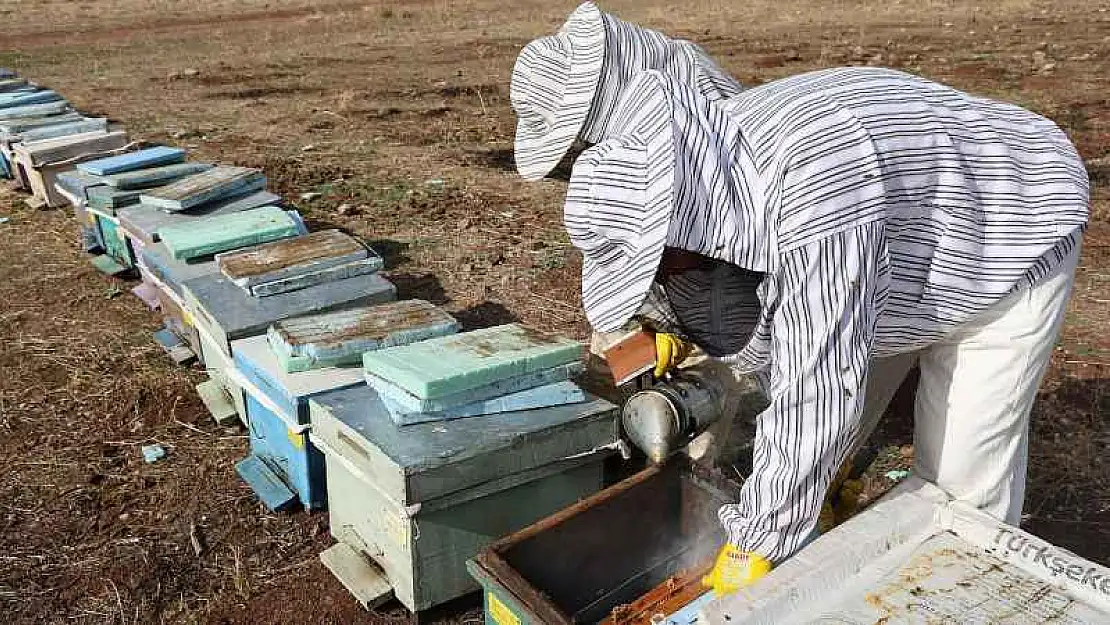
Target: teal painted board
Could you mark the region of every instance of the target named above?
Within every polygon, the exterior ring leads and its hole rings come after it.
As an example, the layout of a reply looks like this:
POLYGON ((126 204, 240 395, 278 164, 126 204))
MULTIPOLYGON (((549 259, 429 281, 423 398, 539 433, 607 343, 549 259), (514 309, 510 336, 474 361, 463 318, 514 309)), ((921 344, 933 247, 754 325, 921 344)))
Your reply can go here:
POLYGON ((68 102, 63 101, 57 101, 44 104, 38 104, 9 108, 0 109, 0 120, 11 120, 25 118, 34 118, 62 114, 70 110, 68 102))
POLYGON ((422 399, 433 399, 484 386, 505 379, 540 371, 579 360, 583 357, 583 348, 580 343, 516 324, 508 324, 369 353, 364 356, 364 367, 367 373, 387 381, 422 399))
POLYGON ((269 327, 267 334, 270 346, 285 371, 294 372, 332 366, 355 365, 362 363, 362 353, 455 333, 459 330, 459 323, 443 310, 423 300, 407 300, 282 320, 269 327))
POLYGON ((108 126, 106 118, 93 118, 77 121, 41 126, 20 132, 18 136, 20 141, 37 141, 51 138, 91 132, 107 131, 108 126))
POLYGON ((310 437, 324 453, 328 485, 330 526, 334 538, 372 559, 385 572, 399 601, 413 612, 428 609, 469 593, 479 588, 466 571, 466 561, 498 538, 513 533, 596 492, 604 486, 603 452, 581 458, 554 461, 535 468, 504 474, 492 480, 416 506, 406 506, 386 496, 370 476, 360 470, 343 451, 321 442, 314 431, 310 437))
POLYGON ((114 189, 106 185, 92 186, 86 190, 87 203, 90 208, 101 210, 114 216, 116 215, 116 209, 135 204, 139 202, 140 191, 136 190, 127 191, 114 189))
POLYGON ((147 168, 180 163, 185 160, 185 151, 180 148, 164 146, 157 146, 119 155, 85 162, 77 165, 77 169, 90 174, 103 176, 147 168))
POLYGON ((208 163, 188 162, 147 168, 124 172, 105 176, 105 180, 108 185, 118 189, 125 190, 142 189, 164 185, 184 177, 206 171, 215 166, 208 163))
POLYGON ((569 380, 581 374, 585 368, 583 362, 576 362, 497 381, 489 384, 433 399, 422 399, 391 383, 376 376, 367 374, 366 379, 368 384, 402 411, 411 413, 422 412, 437 413, 463 408, 473 411, 473 405, 483 401, 521 392, 535 388, 569 380))
POLYGON ((8 135, 17 135, 29 130, 68 123, 78 122, 84 119, 82 115, 76 112, 68 112, 58 114, 42 116, 35 116, 18 119, 0 120, 0 133, 8 135))
POLYGON ((379 394, 393 421, 400 426, 426 422, 441 421, 550 407, 583 402, 586 398, 585 394, 573 381, 564 381, 484 400, 438 412, 411 412, 391 401, 388 396, 379 394))
MULTIPOLYGON (((334 389, 365 385, 365 381, 357 367, 349 368, 331 367, 295 373, 289 373, 283 370, 265 335, 257 335, 232 341, 231 348, 233 360, 238 370, 252 387, 276 405, 278 416, 292 421, 291 425, 307 425, 309 421, 308 399, 334 389)), ((250 391, 247 384, 243 387, 250 391)))
POLYGON ((287 292, 328 281, 376 271, 385 264, 379 256, 356 239, 337 230, 325 230, 219 254, 215 259, 224 275, 253 295, 262 297, 287 292))
POLYGON ((310 399, 310 417, 314 435, 349 459, 391 499, 406 506, 435 499, 509 475, 533 469, 561 460, 616 445, 619 440, 616 405, 591 396, 585 402, 541 409, 398 427, 375 391, 366 385, 326 393, 310 399))
POLYGON ((7 97, 0 98, 0 109, 2 109, 32 105, 49 103, 62 100, 62 96, 51 90, 42 90, 40 91, 20 93, 7 97))
POLYGON ((184 298, 198 328, 209 334, 224 353, 230 356, 230 341, 244 337, 264 334, 269 326, 276 321, 302 315, 395 300, 395 286, 377 274, 364 275, 306 288, 302 290, 266 298, 256 298, 248 295, 222 275, 214 274, 188 280, 183 284, 184 298))
POLYGON ((263 190, 266 179, 260 170, 251 168, 228 166, 218 166, 203 172, 189 176, 165 186, 154 189, 143 195, 142 202, 165 210, 176 211, 186 210, 219 199, 252 191, 263 190))
POLYGON ((161 239, 177 259, 188 259, 209 256, 223 251, 297 235, 297 223, 282 209, 274 207, 264 207, 240 212, 211 217, 186 225, 174 225, 161 228, 160 233, 161 239))
POLYGON ((235 213, 266 206, 280 206, 281 198, 273 193, 263 191, 215 202, 185 212, 169 213, 155 207, 140 204, 124 208, 119 211, 119 218, 122 226, 132 235, 148 244, 161 241, 161 228, 172 226, 186 226, 196 223, 202 219, 235 213))
POLYGON ((127 239, 115 221, 103 215, 90 211, 95 216, 104 247, 105 253, 126 269, 131 269, 135 265, 133 252, 127 239))
POLYGON ((271 511, 278 512, 291 508, 297 501, 297 496, 259 457, 252 455, 236 464, 236 471, 258 496, 261 502, 271 511))

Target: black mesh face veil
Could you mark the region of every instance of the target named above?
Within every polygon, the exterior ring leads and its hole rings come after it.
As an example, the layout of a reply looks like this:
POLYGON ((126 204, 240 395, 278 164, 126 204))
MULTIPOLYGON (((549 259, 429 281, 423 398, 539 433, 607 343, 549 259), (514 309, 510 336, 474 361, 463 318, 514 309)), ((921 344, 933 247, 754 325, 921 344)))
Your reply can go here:
POLYGON ((676 326, 677 334, 697 345, 710 356, 721 357, 737 353, 747 345, 760 318, 761 306, 757 291, 764 274, 749 271, 722 261, 706 259, 700 268, 666 276, 657 276, 668 307, 672 323, 676 326))

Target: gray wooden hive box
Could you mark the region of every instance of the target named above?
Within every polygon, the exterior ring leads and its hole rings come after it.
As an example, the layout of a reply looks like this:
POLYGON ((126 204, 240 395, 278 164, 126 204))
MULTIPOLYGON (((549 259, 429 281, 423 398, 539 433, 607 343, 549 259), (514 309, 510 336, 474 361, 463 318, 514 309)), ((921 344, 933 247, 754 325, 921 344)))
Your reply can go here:
POLYGON ((360 602, 370 607, 393 595, 411 611, 421 611, 479 589, 467 572, 465 562, 487 545, 604 488, 604 461, 619 445, 618 410, 612 403, 592 397, 584 403, 436 423, 395 426, 374 390, 364 386, 325 393, 310 400, 311 438, 325 455, 331 532, 340 543, 321 554, 321 559, 360 602))

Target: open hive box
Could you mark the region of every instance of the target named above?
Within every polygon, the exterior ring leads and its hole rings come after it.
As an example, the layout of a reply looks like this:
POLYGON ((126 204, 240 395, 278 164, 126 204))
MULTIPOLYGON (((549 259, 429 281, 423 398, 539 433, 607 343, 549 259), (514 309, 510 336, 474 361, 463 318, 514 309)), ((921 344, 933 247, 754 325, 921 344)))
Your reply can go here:
POLYGON ((749 589, 710 603, 698 614, 698 623, 741 625, 793 623, 834 623, 848 625, 911 623, 1040 624, 1110 623, 1110 570, 1013 527, 1005 525, 964 504, 950 500, 939 488, 912 477, 859 515, 813 542, 749 589))
POLYGON ((717 510, 723 503, 736 500, 738 485, 710 475, 677 458, 665 465, 652 467, 488 547, 467 564, 471 574, 485 590, 486 622, 498 625, 596 623, 607 625, 646 625, 677 612, 706 593, 700 581, 726 537, 717 522, 717 510))

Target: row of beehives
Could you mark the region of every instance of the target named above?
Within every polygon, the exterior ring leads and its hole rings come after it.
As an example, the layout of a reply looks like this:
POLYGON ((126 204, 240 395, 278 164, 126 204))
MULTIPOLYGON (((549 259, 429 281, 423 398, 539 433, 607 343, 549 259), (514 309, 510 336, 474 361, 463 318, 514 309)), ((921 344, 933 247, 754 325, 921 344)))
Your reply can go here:
POLYGON ((0 80, 0 167, 32 195, 28 203, 55 208, 73 206, 85 250, 95 254, 92 263, 106 274, 141 277, 133 291, 166 322, 155 338, 179 364, 200 363, 210 378, 196 388, 218 423, 249 428, 250 454, 235 468, 268 508, 328 508, 336 544, 320 557, 361 602, 371 605, 394 596, 411 610, 423 610, 477 589, 464 564, 490 541, 519 529, 604 487, 602 461, 619 446, 615 406, 586 394, 571 380, 581 369, 581 345, 511 324, 462 334, 452 316, 425 301, 395 301, 395 286, 379 275, 384 260, 361 242, 335 229, 309 233, 298 213, 265 189, 266 177, 257 169, 193 162, 179 148, 138 143, 116 124, 76 112, 60 95, 5 72, 0 80))

